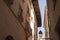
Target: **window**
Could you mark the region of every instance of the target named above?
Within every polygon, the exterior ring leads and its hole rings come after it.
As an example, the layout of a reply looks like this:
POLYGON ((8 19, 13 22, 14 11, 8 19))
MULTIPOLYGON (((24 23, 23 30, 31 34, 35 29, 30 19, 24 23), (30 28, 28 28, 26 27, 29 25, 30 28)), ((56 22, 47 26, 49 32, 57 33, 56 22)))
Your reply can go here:
POLYGON ((39 34, 43 34, 41 30, 40 30, 39 34))
POLYGON ((37 26, 40 27, 41 27, 41 16, 36 14, 37 22, 37 26))
POLYGON ((29 9, 28 5, 27 7, 27 12, 29 17, 30 16, 29 9))
POLYGON ((53 1, 54 11, 55 9, 55 8, 57 0, 53 0, 53 1))
POLYGON ((60 17, 59 17, 56 25, 55 30, 59 35, 60 33, 60 17))
POLYGON ((4 39, 7 40, 14 40, 14 38, 10 35, 9 35, 4 39))

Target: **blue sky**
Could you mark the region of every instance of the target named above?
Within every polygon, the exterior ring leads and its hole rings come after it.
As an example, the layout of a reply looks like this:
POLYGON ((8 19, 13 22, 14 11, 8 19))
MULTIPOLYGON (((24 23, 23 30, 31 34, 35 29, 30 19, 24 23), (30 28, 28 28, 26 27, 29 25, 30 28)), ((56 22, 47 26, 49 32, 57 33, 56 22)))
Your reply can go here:
MULTIPOLYGON (((40 11, 42 19, 42 26, 38 28, 38 33, 41 29, 43 33, 45 33, 45 31, 43 27, 44 25, 44 12, 46 4, 46 0, 38 0, 40 11)), ((43 35, 44 35, 45 34, 43 34, 43 35)))
MULTIPOLYGON (((40 11, 42 18, 43 21, 42 22, 44 21, 44 11, 46 4, 46 0, 38 0, 40 9, 40 11)), ((42 25, 43 27, 43 22, 42 25)))

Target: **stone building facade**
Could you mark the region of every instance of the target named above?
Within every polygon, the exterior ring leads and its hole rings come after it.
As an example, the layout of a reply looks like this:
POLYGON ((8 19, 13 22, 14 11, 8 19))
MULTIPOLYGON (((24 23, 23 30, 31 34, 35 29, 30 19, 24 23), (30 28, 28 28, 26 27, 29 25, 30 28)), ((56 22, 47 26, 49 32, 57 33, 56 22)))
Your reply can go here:
POLYGON ((10 40, 13 39, 13 40, 37 40, 37 28, 38 26, 41 26, 41 16, 40 16, 40 10, 39 10, 38 0, 0 0, 0 40, 9 40, 10 37, 10 40), (40 19, 38 20, 38 19, 40 19), (31 23, 33 23, 31 24, 31 23), (34 24, 32 25, 32 24, 34 24))
POLYGON ((35 13, 32 2, 30 1, 32 0, 0 0, 0 40, 7 40, 8 39, 9 40, 10 37, 10 39, 19 40, 32 40, 33 36, 32 38, 32 29, 30 25, 30 23, 32 20, 33 18, 34 20, 34 23, 33 21, 34 25, 34 34, 33 32, 34 36, 34 40, 38 40, 36 39, 37 35, 36 36, 37 32, 37 28, 36 19, 35 13), (31 10, 32 12, 32 13, 34 16, 34 18, 31 16, 31 10))
POLYGON ((39 26, 40 28, 42 23, 41 22, 41 16, 39 7, 38 0, 32 0, 33 7, 35 12, 36 17, 35 21, 36 20, 37 27, 36 26, 34 32, 35 30, 35 36, 36 34, 35 39, 37 40, 38 36, 37 34, 38 30, 37 29, 39 26))
POLYGON ((45 34, 45 39, 49 39, 49 31, 48 20, 48 8, 46 4, 45 8, 44 17, 44 22, 45 34))
POLYGON ((48 20, 49 24, 48 22, 49 30, 49 32, 50 40, 60 40, 60 30, 59 32, 60 28, 59 24, 60 26, 60 20, 59 22, 60 16, 60 0, 47 0, 48 10, 48 20))

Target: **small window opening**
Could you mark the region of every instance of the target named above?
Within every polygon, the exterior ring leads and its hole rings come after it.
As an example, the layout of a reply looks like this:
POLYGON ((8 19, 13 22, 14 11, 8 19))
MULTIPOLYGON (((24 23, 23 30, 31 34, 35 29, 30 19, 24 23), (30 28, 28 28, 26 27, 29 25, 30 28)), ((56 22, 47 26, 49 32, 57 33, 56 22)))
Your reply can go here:
POLYGON ((7 40, 14 40, 13 36, 9 35, 4 39, 7 40))
POLYGON ((56 7, 57 0, 53 0, 54 9, 55 11, 55 5, 56 7))

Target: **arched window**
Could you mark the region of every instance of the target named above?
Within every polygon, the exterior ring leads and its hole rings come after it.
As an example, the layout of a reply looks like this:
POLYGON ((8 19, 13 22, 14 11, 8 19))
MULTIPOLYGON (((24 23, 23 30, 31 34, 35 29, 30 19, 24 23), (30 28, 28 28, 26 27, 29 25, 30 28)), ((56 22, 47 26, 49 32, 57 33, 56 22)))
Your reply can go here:
POLYGON ((13 36, 9 35, 4 39, 7 40, 14 40, 13 36))
POLYGON ((55 9, 55 5, 56 7, 57 0, 53 0, 53 1, 54 11, 55 9))

